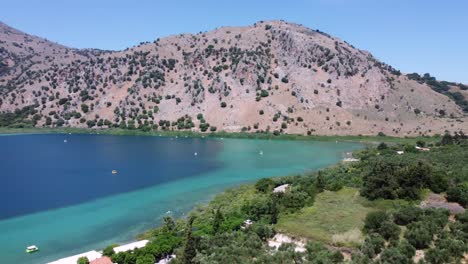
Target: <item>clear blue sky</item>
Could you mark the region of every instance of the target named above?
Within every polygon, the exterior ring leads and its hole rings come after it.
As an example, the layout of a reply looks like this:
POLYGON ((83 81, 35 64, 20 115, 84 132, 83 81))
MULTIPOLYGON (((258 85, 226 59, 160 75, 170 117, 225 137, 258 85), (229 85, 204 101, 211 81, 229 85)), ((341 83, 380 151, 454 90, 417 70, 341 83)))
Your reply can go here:
POLYGON ((464 0, 302 0, 295 1, 217 0, 170 0, 164 1, 82 0, 78 1, 58 0, 0 0, 0 20, 12 26, 28 33, 41 36, 53 41, 73 47, 82 48, 121 49, 146 41, 152 41, 157 38, 180 33, 194 33, 228 25, 239 26, 252 24, 260 20, 283 19, 327 32, 349 42, 359 48, 370 51, 379 59, 405 72, 430 73, 440 79, 468 83, 468 1, 464 0))

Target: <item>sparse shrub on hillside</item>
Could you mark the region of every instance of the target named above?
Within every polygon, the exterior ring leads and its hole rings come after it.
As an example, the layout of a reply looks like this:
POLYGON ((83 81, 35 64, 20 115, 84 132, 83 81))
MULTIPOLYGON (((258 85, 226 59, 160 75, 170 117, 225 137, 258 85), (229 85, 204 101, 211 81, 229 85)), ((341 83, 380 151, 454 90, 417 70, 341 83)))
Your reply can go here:
POLYGON ((267 90, 261 90, 260 96, 263 97, 268 97, 269 94, 267 90))
POLYGON ((83 113, 86 113, 90 110, 89 109, 88 105, 85 104, 81 104, 81 111, 82 109, 83 113))

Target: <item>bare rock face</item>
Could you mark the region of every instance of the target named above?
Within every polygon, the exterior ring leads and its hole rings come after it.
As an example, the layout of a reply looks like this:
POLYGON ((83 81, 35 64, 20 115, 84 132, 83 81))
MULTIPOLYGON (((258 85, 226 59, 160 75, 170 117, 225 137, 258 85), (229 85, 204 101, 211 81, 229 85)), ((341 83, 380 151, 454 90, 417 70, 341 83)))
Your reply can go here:
MULTIPOLYGON (((370 53, 360 50, 345 42, 321 32, 283 21, 267 21, 244 27, 226 27, 203 33, 176 35, 143 44, 121 51, 80 50, 62 46, 37 37, 25 34, 0 23, 0 111, 0 126, 20 126, 53 127, 60 126, 97 128, 114 127, 149 130, 239 131, 337 135, 374 135, 380 132, 390 135, 402 136, 427 135, 439 133, 461 131, 468 132, 467 117, 462 108, 451 98, 434 90, 427 82, 410 77, 375 59, 370 53)), ((453 84, 450 89, 461 90, 467 86, 453 84)), ((460 96, 467 96, 464 89, 460 96)))

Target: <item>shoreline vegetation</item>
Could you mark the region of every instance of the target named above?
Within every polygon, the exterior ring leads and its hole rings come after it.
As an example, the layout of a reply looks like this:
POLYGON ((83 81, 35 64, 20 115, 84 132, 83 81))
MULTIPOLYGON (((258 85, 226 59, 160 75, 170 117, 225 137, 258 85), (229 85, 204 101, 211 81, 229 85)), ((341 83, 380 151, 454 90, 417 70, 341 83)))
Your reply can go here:
POLYGON ((116 128, 93 129, 85 128, 68 128, 64 127, 60 128, 14 128, 0 127, 0 135, 13 134, 66 134, 70 133, 77 134, 102 134, 111 135, 134 136, 145 136, 186 137, 199 138, 203 137, 208 138, 227 138, 250 139, 283 140, 300 140, 323 141, 341 141, 365 143, 378 143, 382 142, 389 143, 401 143, 414 144, 418 141, 424 141, 428 143, 436 143, 443 137, 439 135, 412 137, 397 137, 387 136, 383 134, 374 136, 364 135, 313 135, 291 134, 282 134, 276 135, 272 133, 226 132, 222 131, 218 132, 204 132, 184 131, 170 130, 152 131, 132 130, 116 128))
POLYGON ((132 252, 113 253, 110 246, 103 251, 116 263, 153 263, 159 259, 172 258, 172 263, 344 263, 368 264, 375 263, 403 264, 415 263, 422 259, 427 263, 458 263, 468 251, 468 211, 460 213, 452 212, 446 204, 436 204, 423 207, 419 205, 430 195, 438 195, 465 208, 468 204, 468 143, 466 135, 458 134, 453 136, 446 134, 436 142, 431 137, 428 141, 416 140, 415 145, 407 142, 390 144, 382 143, 354 152, 355 162, 343 162, 323 170, 297 175, 260 179, 256 183, 243 185, 229 189, 217 195, 208 204, 197 206, 183 219, 174 219, 168 216, 163 219, 162 225, 137 236, 137 239, 146 239, 150 241, 146 247, 132 252), (283 243, 275 249, 268 246, 277 236, 291 238, 290 243, 283 243), (283 186, 282 191, 275 191, 278 186, 283 186))

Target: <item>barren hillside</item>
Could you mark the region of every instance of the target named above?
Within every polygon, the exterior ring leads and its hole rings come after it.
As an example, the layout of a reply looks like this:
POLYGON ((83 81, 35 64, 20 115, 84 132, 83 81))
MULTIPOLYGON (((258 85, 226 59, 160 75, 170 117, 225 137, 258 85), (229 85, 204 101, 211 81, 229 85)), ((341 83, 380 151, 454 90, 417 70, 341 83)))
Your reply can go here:
POLYGON ((238 131, 338 135, 383 133, 400 136, 461 131, 468 132, 466 110, 466 86, 448 83, 448 91, 440 91, 433 86, 439 82, 404 74, 377 60, 368 52, 360 50, 345 42, 321 32, 283 21, 267 21, 244 27, 225 27, 204 33, 175 35, 149 42, 121 51, 112 52, 72 49, 18 31, 0 23, 0 111, 0 126, 65 126, 99 128, 110 127, 150 130, 162 129, 206 131, 238 131), (453 95, 455 91, 463 96, 457 99, 453 95))

